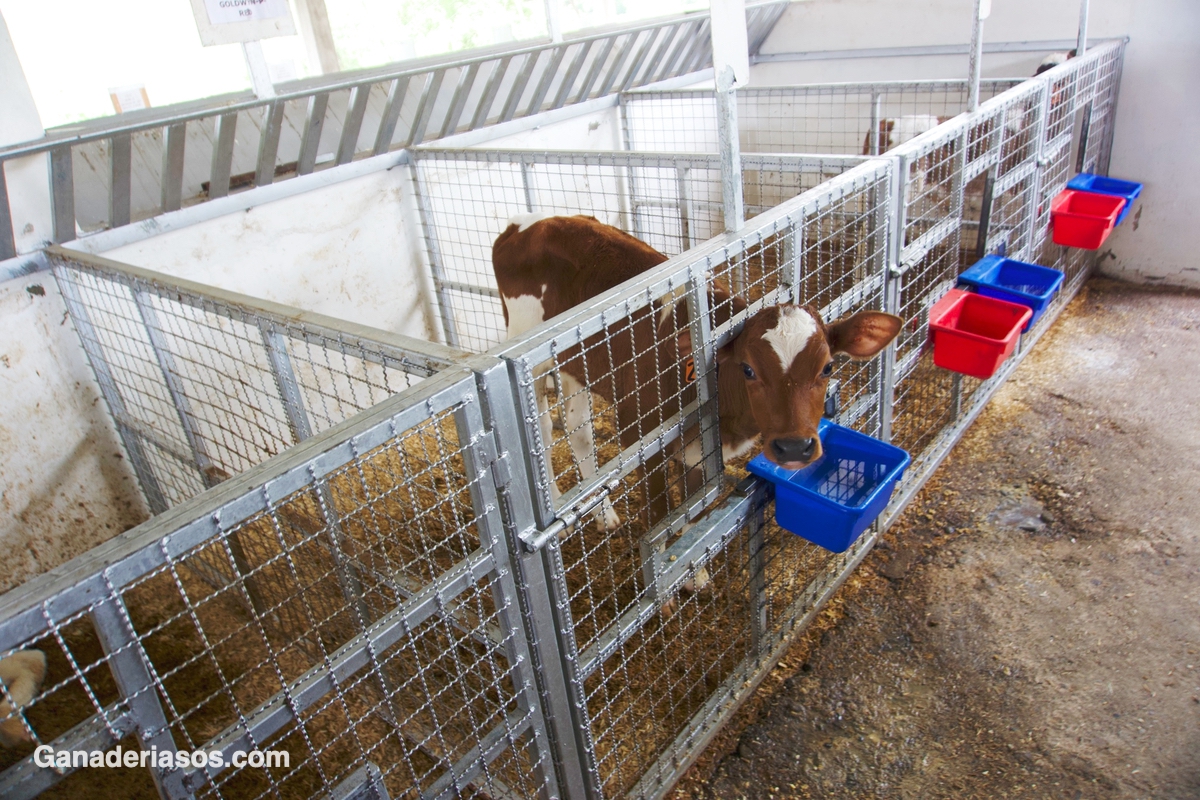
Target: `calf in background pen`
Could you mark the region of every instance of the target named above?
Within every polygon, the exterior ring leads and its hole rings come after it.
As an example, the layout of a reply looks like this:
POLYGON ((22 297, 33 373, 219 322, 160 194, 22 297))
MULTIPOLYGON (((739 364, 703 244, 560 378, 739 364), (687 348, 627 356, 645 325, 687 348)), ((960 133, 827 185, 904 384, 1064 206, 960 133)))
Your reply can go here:
POLYGON ((11 749, 30 744, 33 740, 19 715, 19 710, 29 704, 39 693, 45 677, 47 665, 45 653, 36 649, 20 650, 0 660, 0 681, 5 689, 0 694, 0 746, 11 749))
MULTIPOLYGON (((932 130, 952 117, 923 114, 881 119, 878 123, 878 138, 873 149, 870 130, 865 135, 862 154, 867 155, 881 154, 932 130)), ((913 172, 912 186, 915 196, 924 194, 927 180, 932 180, 937 188, 939 166, 948 159, 951 151, 947 148, 940 149, 917 160, 910 168, 913 172)))
MULTIPOLYGON (((741 333, 718 351, 718 407, 723 456, 727 460, 749 452, 761 435, 767 458, 788 468, 804 467, 822 455, 817 431, 835 353, 862 360, 877 355, 899 332, 902 320, 890 314, 866 310, 826 326, 814 309, 783 305, 765 308, 746 321, 741 333)), ((557 356, 569 442, 584 480, 596 475, 597 464, 592 423, 592 391, 614 404, 620 445, 627 449, 695 399, 695 387, 689 387, 684 365, 693 352, 687 306, 680 291, 638 311, 557 356)), ((632 236, 587 216, 524 215, 512 219, 493 245, 493 263, 510 338, 668 260, 666 256, 632 236)), ((645 469, 650 526, 664 518, 670 509, 664 458, 683 452, 685 495, 699 486, 702 451, 695 427, 671 445, 672 452, 647 457, 645 469)), ((747 308, 745 302, 732 294, 717 280, 708 287, 713 326, 723 325, 747 308)), ((597 512, 598 521, 610 531, 621 523, 607 501, 597 512)), ((543 441, 551 442, 546 397, 537 392, 543 441)))
POLYGON ((1077 53, 1076 49, 1071 49, 1070 51, 1053 53, 1045 57, 1039 65, 1034 74, 1035 77, 1055 67, 1064 63, 1068 60, 1075 57, 1077 53))
POLYGON ((905 115, 897 118, 887 118, 879 120, 878 127, 877 152, 872 152, 871 132, 869 130, 864 139, 862 154, 867 155, 883 154, 894 147, 905 143, 935 128, 951 117, 928 115, 905 115))

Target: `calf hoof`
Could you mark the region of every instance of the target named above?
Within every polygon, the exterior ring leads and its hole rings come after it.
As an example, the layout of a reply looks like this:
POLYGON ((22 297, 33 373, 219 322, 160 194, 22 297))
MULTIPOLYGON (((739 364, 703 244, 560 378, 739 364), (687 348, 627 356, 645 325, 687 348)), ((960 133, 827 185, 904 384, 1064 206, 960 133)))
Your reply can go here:
POLYGON ((664 601, 661 605, 659 610, 661 619, 665 621, 669 620, 678 610, 678 599, 673 595, 672 597, 664 601))
POLYGON ((592 518, 601 529, 607 532, 614 531, 621 526, 621 520, 610 501, 606 499, 602 503, 599 508, 592 513, 592 518))

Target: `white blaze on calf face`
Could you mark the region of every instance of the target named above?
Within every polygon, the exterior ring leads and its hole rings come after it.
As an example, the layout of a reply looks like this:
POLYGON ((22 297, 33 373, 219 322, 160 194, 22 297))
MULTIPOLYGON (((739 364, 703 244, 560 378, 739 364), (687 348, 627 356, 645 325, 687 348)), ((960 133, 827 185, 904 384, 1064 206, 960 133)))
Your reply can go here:
POLYGON ((785 373, 789 370, 796 357, 806 348, 810 340, 817 332, 817 323, 809 313, 793 306, 784 306, 780 308, 777 324, 761 337, 769 344, 778 356, 782 367, 785 373))
POLYGON ((514 224, 519 225, 519 231, 524 231, 537 222, 557 216, 556 214, 549 212, 528 212, 530 213, 518 214, 510 217, 505 228, 514 224))

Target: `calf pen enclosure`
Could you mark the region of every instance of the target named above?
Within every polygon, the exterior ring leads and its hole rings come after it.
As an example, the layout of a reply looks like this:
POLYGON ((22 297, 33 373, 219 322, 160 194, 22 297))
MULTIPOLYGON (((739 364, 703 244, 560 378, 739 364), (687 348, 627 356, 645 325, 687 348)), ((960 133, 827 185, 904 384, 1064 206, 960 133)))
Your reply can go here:
MULTIPOLYGON (((1003 252, 1063 269, 1068 279, 1054 306, 1025 337, 1019 355, 1043 334, 1087 274, 1091 256, 1047 241, 1049 201, 1077 167, 1106 172, 1123 45, 1114 42, 1018 85, 877 158, 784 153, 743 155, 744 186, 756 186, 762 210, 736 233, 722 234, 717 158, 701 153, 549 153, 419 150, 412 156, 432 276, 447 340, 484 356, 394 340, 329 321, 319 329, 194 286, 60 251, 55 270, 100 383, 113 416, 149 501, 154 482, 183 486, 148 523, 0 598, 0 657, 30 646, 46 651, 51 670, 40 694, 11 715, 33 739, 63 749, 221 752, 224 765, 147 766, 165 797, 656 797, 665 793, 868 551, 1014 367, 1017 357, 984 382, 935 369, 926 346, 926 314, 978 252, 1003 252), (716 423, 717 352, 759 308, 784 301, 813 304, 827 320, 862 309, 892 310, 906 322, 896 344, 874 360, 836 363, 837 421, 909 449, 914 463, 878 524, 844 554, 830 554, 775 526, 766 485, 727 480, 716 423), (510 214, 542 210, 592 214, 636 234, 672 256, 670 261, 505 344, 488 261, 491 241, 510 214), (231 754, 256 748, 289 752, 287 767, 233 768, 231 754), (679 352, 683 324, 645 325, 684 307, 690 352, 679 352), (620 520, 610 531, 592 519, 608 505, 620 520), (689 471, 667 456, 687 451, 689 471)), ((0 794, 25 798, 61 781, 65 791, 117 773, 36 767, 29 750, 1 751, 0 794)))

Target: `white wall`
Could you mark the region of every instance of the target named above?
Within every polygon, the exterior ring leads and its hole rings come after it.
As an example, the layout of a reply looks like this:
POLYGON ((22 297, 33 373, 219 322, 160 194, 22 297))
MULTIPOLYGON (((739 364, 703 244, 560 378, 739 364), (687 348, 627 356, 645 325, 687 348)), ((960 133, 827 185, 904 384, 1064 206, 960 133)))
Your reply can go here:
POLYGON ((1200 214, 1200 159, 1195 148, 1195 132, 1200 130, 1200 42, 1200 4, 1192 0, 1140 0, 1132 6, 1129 46, 1120 89, 1115 141, 1110 174, 1145 183, 1143 197, 1131 216, 1109 239, 1112 257, 1102 261, 1102 271, 1115 277, 1200 287, 1200 214))
POLYGON ((417 237, 408 168, 396 167, 163 234, 105 252, 107 257, 175 276, 424 339, 434 338, 435 326, 423 269, 417 269, 423 244, 417 237))
MULTIPOLYGON (((18 252, 25 253, 39 249, 52 239, 52 228, 47 155, 39 155, 11 161, 3 165, 12 217, 13 230, 18 252)), ((4 19, 0 14, 0 126, 0 147, 40 138, 44 132, 31 92, 4 19)))
POLYGON ((0 581, 0 593, 62 563, 142 521, 147 513, 79 344, 52 276, 46 272, 0 284, 0 396, 4 399, 0 422, 0 581))
MULTIPOLYGON (((1194 0, 1090 0, 1089 33, 1091 39, 1130 36, 1122 78, 1110 175, 1144 182, 1144 193, 1131 218, 1107 241, 1101 270, 1116 277, 1200 287, 1200 234, 1194 209, 1200 206, 1200 167, 1191 133, 1200 129, 1200 103, 1196 103, 1196 87, 1200 86, 1200 4, 1194 0)), ((971 0, 924 0, 921 4, 888 0, 808 0, 792 3, 761 49, 769 53, 969 43, 971 35, 971 0)), ((924 58, 850 59, 826 62, 778 62, 755 65, 751 81, 757 85, 832 81, 966 77, 967 55, 924 58)), ((1075 0, 995 0, 984 30, 985 42, 1075 39, 1078 30, 1079 3, 1075 0)), ((1041 56, 1010 54, 985 56, 984 77, 1030 75, 1041 56)))

